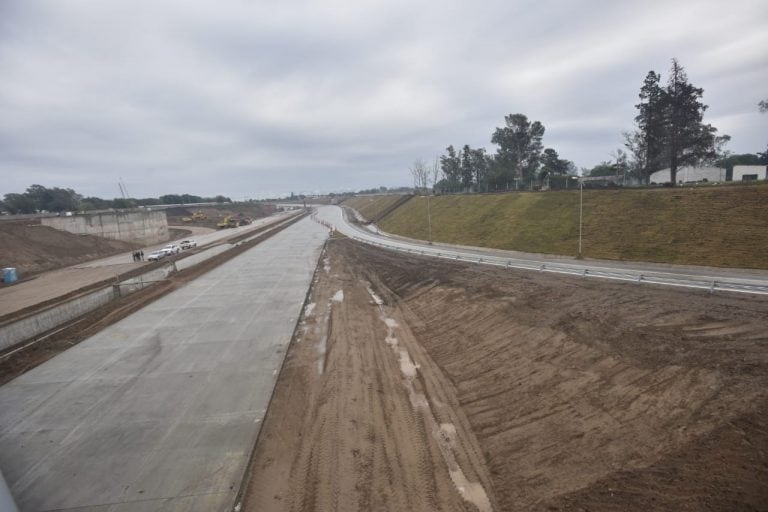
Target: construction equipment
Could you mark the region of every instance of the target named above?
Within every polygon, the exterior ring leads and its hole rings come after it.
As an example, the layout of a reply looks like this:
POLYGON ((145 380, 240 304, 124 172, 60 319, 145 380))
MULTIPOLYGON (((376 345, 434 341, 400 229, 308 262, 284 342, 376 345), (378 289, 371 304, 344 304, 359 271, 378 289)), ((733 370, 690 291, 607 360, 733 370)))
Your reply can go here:
POLYGON ((182 221, 186 223, 196 222, 200 222, 204 221, 208 219, 208 216, 204 213, 202 211, 198 210, 198 211, 194 212, 191 217, 184 217, 183 216, 182 221))
POLYGON ((221 229, 232 228, 237 227, 239 224, 238 219, 234 218, 232 215, 227 216, 221 221, 217 225, 217 229, 221 229))

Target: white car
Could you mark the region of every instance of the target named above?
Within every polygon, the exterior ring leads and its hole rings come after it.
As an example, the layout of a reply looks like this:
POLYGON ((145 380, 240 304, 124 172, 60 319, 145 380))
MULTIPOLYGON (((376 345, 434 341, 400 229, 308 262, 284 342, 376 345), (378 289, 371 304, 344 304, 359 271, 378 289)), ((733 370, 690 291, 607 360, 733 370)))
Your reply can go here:
POLYGON ((147 256, 147 260, 150 261, 158 261, 166 257, 167 253, 163 250, 158 250, 151 253, 147 256))
POLYGON ((193 248, 197 247, 197 244, 195 240, 184 240, 179 243, 179 244, 182 250, 190 249, 193 248))
POLYGON ((165 252, 167 255, 171 255, 179 253, 182 249, 178 246, 180 245, 173 244, 169 244, 162 248, 161 251, 165 252))

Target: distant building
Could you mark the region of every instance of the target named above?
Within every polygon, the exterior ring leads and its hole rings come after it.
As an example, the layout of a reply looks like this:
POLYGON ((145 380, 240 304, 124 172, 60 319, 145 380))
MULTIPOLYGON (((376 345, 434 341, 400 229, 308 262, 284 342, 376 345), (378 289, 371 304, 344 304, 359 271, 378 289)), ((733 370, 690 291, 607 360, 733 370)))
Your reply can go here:
MULTIPOLYGON (((677 169, 676 180, 679 183, 706 182, 722 182, 726 181, 726 171, 724 168, 712 167, 682 167, 677 169)), ((671 170, 668 168, 652 173, 650 177, 650 183, 661 184, 671 182, 670 178, 671 170)))
POLYGON ((764 165, 735 165, 733 169, 733 181, 747 181, 764 180, 768 179, 768 167, 764 165))

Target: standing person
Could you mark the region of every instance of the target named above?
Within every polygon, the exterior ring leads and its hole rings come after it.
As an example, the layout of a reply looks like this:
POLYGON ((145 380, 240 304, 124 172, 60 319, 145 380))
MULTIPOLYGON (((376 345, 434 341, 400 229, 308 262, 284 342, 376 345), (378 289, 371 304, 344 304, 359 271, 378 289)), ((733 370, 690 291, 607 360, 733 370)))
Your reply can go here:
POLYGON ((140 252, 140 260, 143 261, 144 261, 144 253, 142 249, 140 252))

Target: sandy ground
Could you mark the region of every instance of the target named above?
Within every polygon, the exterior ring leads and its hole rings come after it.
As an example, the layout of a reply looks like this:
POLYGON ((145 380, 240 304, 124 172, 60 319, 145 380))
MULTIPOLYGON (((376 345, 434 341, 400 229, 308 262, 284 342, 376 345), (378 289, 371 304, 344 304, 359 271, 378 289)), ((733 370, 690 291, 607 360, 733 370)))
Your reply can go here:
POLYGON ((321 265, 298 332, 287 357, 252 462, 243 509, 252 511, 399 510, 765 510, 768 503, 768 298, 730 296, 488 268, 381 252, 344 240, 332 240, 321 265))

